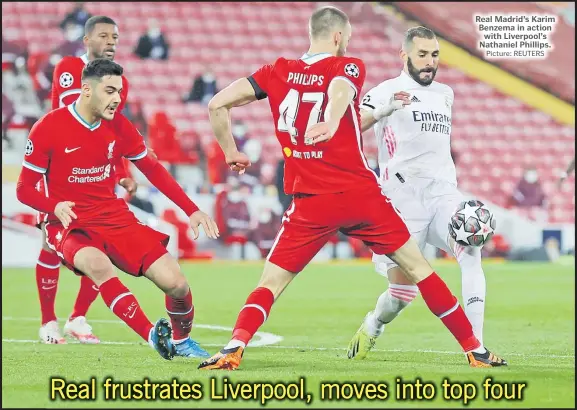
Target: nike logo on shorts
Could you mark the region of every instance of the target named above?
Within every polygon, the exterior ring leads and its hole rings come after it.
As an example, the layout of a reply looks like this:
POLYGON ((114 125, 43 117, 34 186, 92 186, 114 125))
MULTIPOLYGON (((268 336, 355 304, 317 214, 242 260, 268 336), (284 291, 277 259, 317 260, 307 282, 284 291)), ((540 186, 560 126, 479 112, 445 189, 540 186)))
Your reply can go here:
POLYGON ((79 147, 71 149, 65 148, 64 152, 65 150, 65 153, 70 153, 75 151, 81 148, 82 147, 79 147))

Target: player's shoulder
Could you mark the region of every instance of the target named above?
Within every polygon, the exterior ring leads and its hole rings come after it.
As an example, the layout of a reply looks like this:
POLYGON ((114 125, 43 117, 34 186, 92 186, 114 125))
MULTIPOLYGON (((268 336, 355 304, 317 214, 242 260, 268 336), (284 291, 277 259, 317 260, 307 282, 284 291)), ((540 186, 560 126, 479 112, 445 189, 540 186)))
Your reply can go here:
POLYGON ((70 114, 70 110, 69 106, 64 106, 66 107, 61 107, 48 112, 42 117, 38 120, 47 123, 52 123, 60 121, 65 118, 67 118, 71 116, 70 114))
POLYGON ((55 128, 61 128, 63 123, 70 115, 68 107, 62 107, 48 112, 41 117, 37 120, 33 127, 36 131, 41 130, 45 130, 55 128))
POLYGON ((330 64, 337 68, 341 68, 346 71, 351 69, 362 70, 364 71, 365 65, 362 59, 356 57, 344 56, 335 56, 328 59, 330 64))
POLYGON ((349 56, 335 56, 331 58, 334 64, 344 64, 351 63, 362 64, 364 67, 364 63, 362 59, 357 57, 349 56))
POLYGON ((368 93, 373 94, 385 94, 390 93, 400 86, 400 82, 398 77, 388 79, 381 82, 374 86, 368 93))

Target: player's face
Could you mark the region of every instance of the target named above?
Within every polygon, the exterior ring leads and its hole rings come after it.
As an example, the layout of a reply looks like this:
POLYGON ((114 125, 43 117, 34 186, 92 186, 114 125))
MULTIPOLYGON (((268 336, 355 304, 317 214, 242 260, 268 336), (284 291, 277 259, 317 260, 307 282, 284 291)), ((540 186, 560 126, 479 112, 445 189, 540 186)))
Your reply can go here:
POLYGON ((88 51, 89 59, 105 58, 110 60, 114 60, 114 58, 119 36, 117 26, 112 24, 98 23, 89 35, 85 35, 83 41, 88 51))
POLYGON ((346 49, 350 40, 350 39, 352 32, 352 28, 350 24, 351 23, 347 23, 343 31, 338 33, 338 43, 336 55, 339 56, 344 56, 346 53, 346 49))
POLYGON ((425 86, 431 84, 435 77, 438 68, 439 60, 439 45, 437 39, 429 39, 414 37, 412 47, 409 51, 404 53, 405 64, 409 75, 418 83, 425 86))
POLYGON ((113 119, 117 109, 121 101, 120 93, 122 89, 122 76, 104 76, 100 82, 94 82, 93 84, 90 103, 93 114, 98 118, 109 120, 113 119))

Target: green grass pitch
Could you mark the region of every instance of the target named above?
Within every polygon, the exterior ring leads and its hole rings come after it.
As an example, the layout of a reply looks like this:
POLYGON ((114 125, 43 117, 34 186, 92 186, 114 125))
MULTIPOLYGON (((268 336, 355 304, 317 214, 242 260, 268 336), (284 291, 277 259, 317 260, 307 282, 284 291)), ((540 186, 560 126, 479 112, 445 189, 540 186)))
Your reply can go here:
MULTIPOLYGON (((234 372, 210 372, 197 370, 198 359, 177 358, 171 362, 164 361, 111 313, 99 298, 87 316, 95 332, 106 345, 38 345, 39 311, 33 269, 2 269, 2 407, 201 407, 263 407, 259 399, 211 399, 211 378, 215 376, 216 395, 221 396, 225 378, 232 387, 244 382, 290 383, 305 378, 305 388, 312 401, 269 399, 264 407, 463 407, 458 386, 453 386, 453 400, 444 398, 443 381, 469 383, 468 394, 473 397, 465 407, 575 407, 574 294, 575 272, 574 259, 559 264, 511 263, 485 262, 488 290, 485 327, 485 345, 509 361, 508 369, 470 369, 457 344, 438 319, 431 315, 420 297, 389 326, 366 361, 351 361, 346 358, 346 345, 386 284, 386 280, 375 273, 370 262, 337 262, 326 264, 312 264, 292 283, 272 309, 270 317, 254 340, 265 345, 248 348, 240 368, 234 372), (196 384, 202 396, 181 400, 105 400, 102 384, 108 376, 116 382, 142 382, 146 376, 152 382, 171 382, 174 377, 181 383, 196 384), (85 382, 95 377, 97 400, 50 400, 50 379, 53 375, 71 382, 85 382), (499 385, 492 391, 497 396, 504 382, 526 384, 519 398, 486 400, 483 383, 488 377, 499 385), (430 384, 427 391, 406 390, 407 397, 402 401, 397 392, 397 378, 407 383, 417 379, 430 384), (321 398, 321 384, 325 382, 351 383, 341 388, 341 400, 321 398), (362 383, 386 385, 387 398, 373 396, 375 392, 362 383), (371 400, 362 395, 358 401, 354 390, 374 393, 371 400)), ((226 343, 239 310, 260 276, 262 263, 215 262, 182 265, 192 287, 196 313, 193 336, 213 354, 226 343)), ((164 295, 143 277, 139 279, 120 273, 120 277, 136 296, 152 321, 164 315, 164 295)), ((58 317, 65 318, 70 312, 80 281, 70 272, 62 267, 56 306, 58 317)), ((435 262, 435 267, 456 295, 460 295, 460 274, 456 264, 435 262)))

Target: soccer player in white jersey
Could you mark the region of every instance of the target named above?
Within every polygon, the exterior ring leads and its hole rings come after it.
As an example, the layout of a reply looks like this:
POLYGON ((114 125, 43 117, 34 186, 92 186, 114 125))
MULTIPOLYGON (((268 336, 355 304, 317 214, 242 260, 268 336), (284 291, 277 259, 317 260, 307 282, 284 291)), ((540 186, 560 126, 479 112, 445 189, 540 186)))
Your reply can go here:
MULTIPOLYGON (((466 199, 457 188, 455 165, 451 157, 450 140, 452 109, 454 98, 453 90, 447 85, 434 81, 439 61, 439 45, 435 35, 429 28, 415 27, 407 30, 400 55, 405 65, 399 76, 381 83, 366 94, 361 104, 362 130, 366 130, 373 126, 378 143, 380 174, 383 192, 400 212, 422 251, 427 243, 444 250, 455 256, 461 269, 463 304, 477 338, 482 341, 486 287, 485 277, 481 264, 481 250, 477 247, 464 247, 456 243, 449 235, 448 225, 451 217, 459 203, 466 199)), ((417 296, 418 288, 407 280, 398 266, 385 256, 374 255, 373 259, 377 272, 388 277, 389 287, 378 299, 375 309, 367 314, 361 326, 351 341, 347 357, 361 359, 366 356, 385 327, 417 296)))

